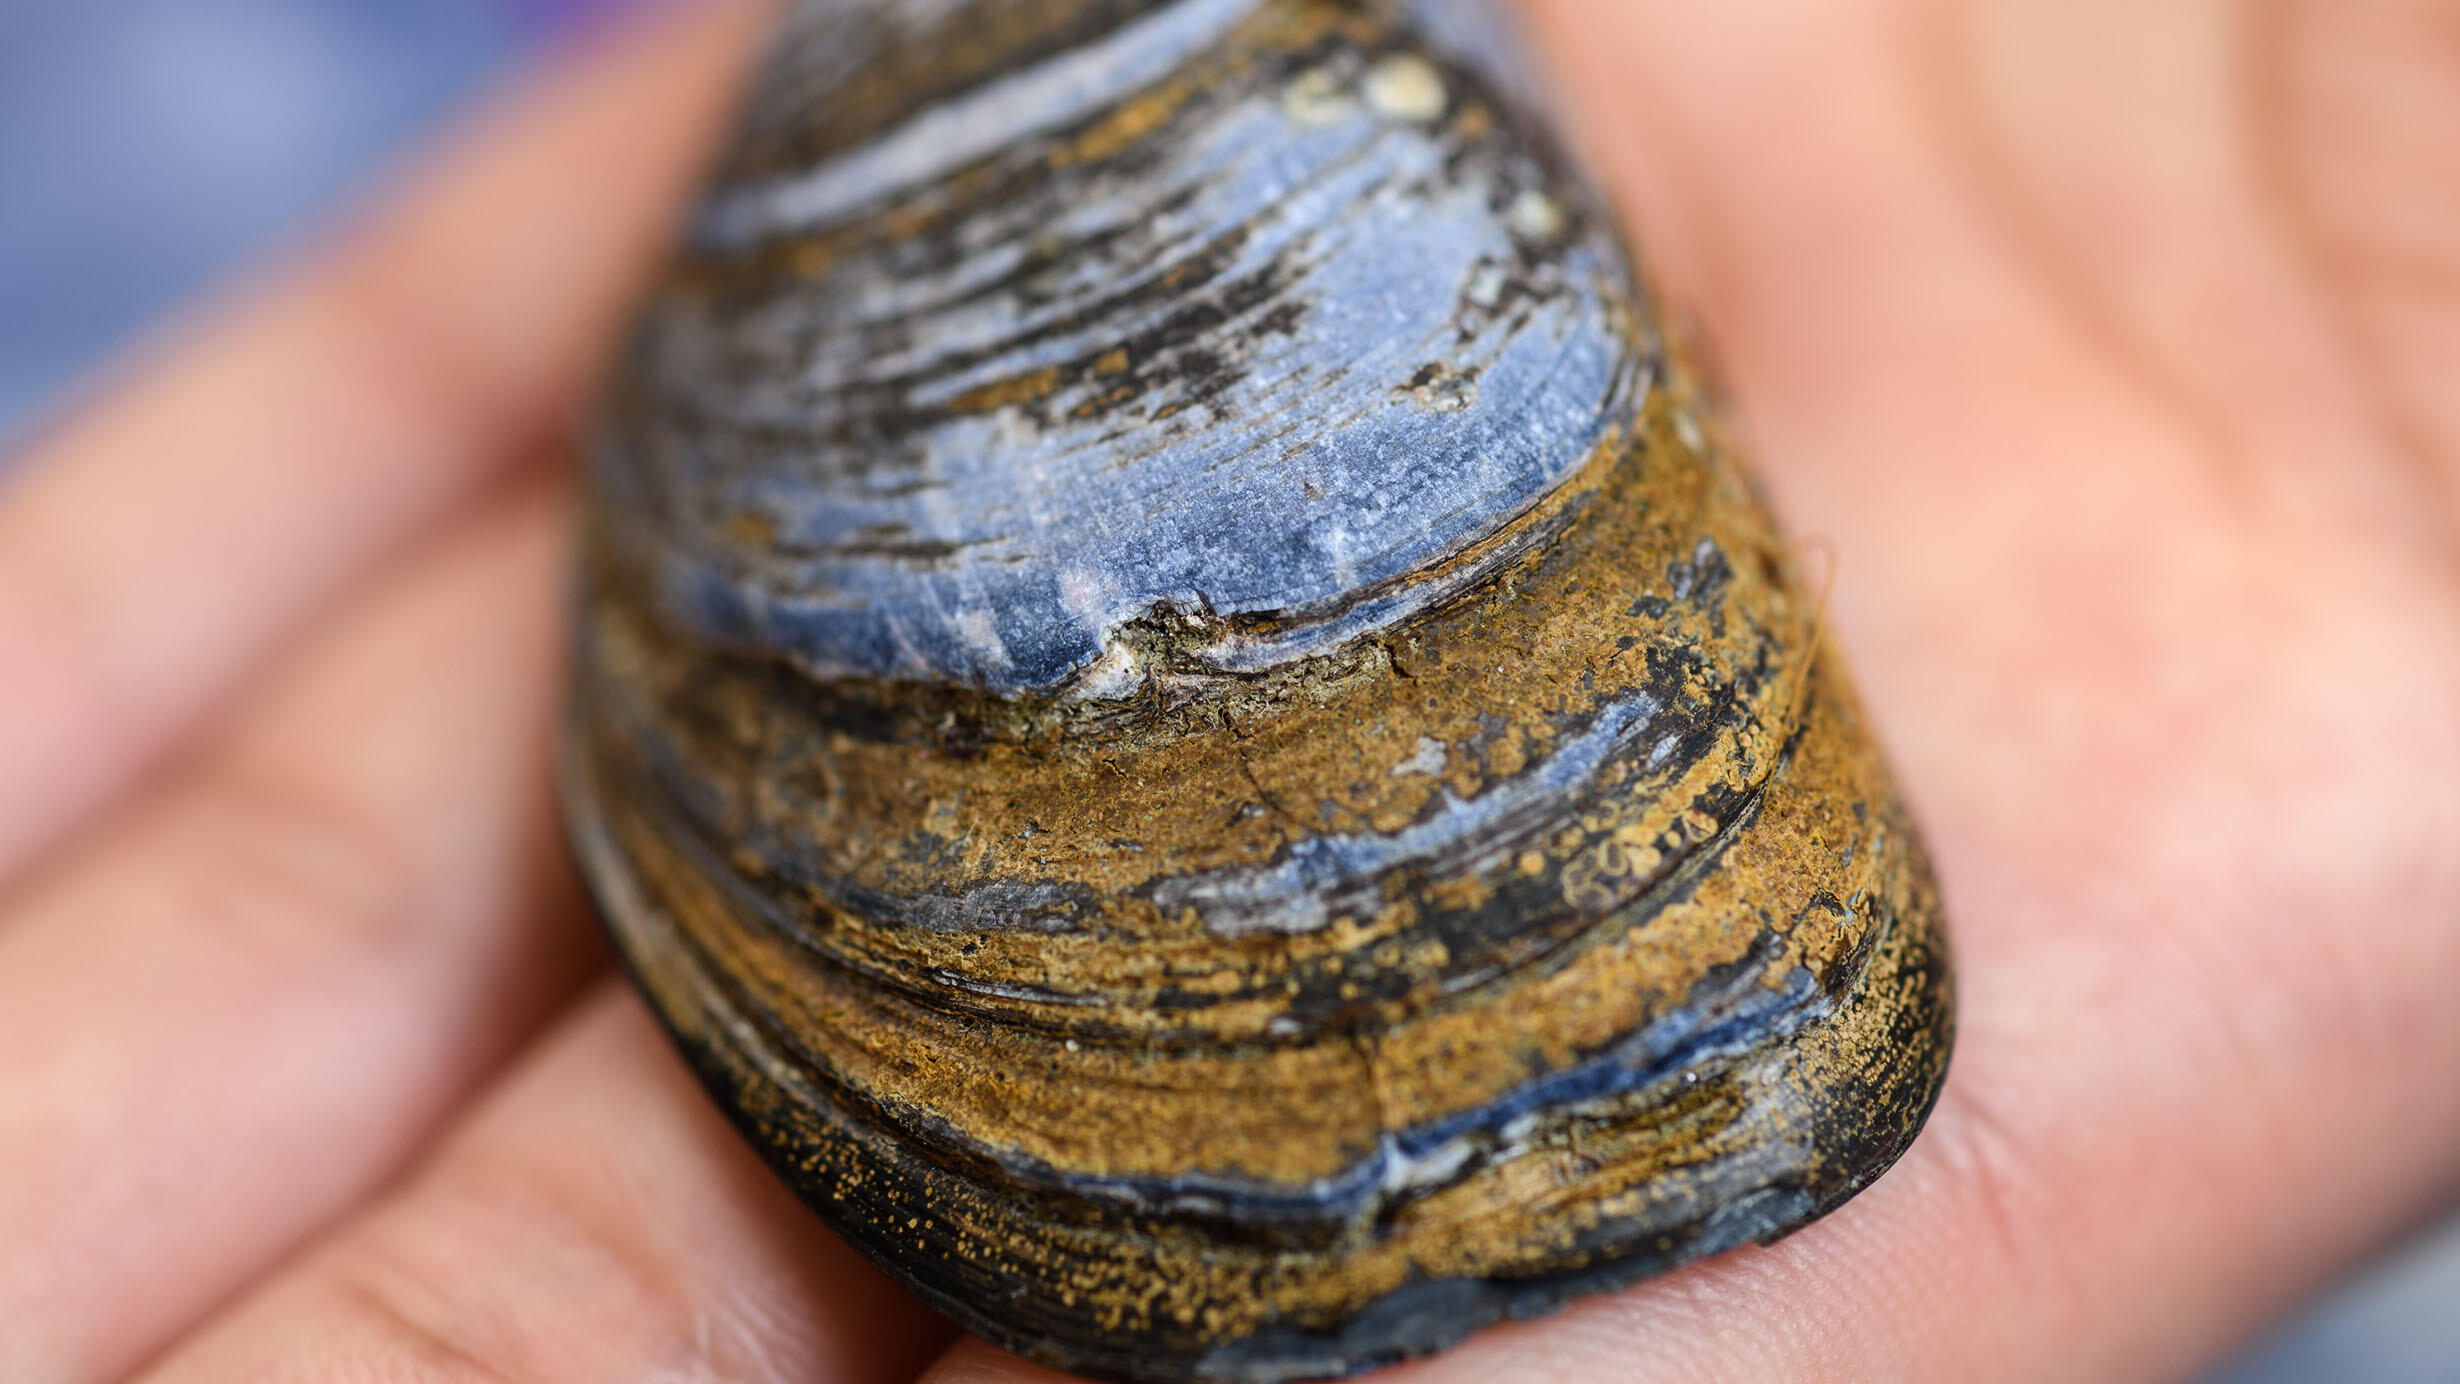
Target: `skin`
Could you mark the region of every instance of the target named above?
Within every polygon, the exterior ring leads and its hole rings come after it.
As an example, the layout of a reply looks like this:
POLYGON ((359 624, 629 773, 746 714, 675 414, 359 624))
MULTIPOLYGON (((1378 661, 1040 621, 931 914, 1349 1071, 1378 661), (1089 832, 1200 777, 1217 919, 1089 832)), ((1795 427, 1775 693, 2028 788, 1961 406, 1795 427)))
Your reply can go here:
MULTIPOLYGON (((2186 1377, 2359 1256, 2448 1205, 2460 1180, 2460 927, 2460 392, 2460 7, 2428 0, 1734 0, 1548 0, 1532 6, 1581 133, 1676 300, 1702 325, 1781 517, 1835 560, 1831 619, 1936 855, 1959 950, 1962 1026, 1951 1082, 1928 1132, 1893 1174, 1799 1235, 1485 1336, 1392 1380, 2160 1380, 2186 1377)), ((566 535, 561 433, 717 128, 759 13, 718 0, 614 33, 500 100, 328 249, 230 296, 105 383, 14 467, 0 506, 0 1266, 0 1377, 22 1381, 775 1379, 1004 1384, 1049 1376, 949 1334, 804 1217, 726 1130, 605 964, 557 851, 545 783, 566 535)))

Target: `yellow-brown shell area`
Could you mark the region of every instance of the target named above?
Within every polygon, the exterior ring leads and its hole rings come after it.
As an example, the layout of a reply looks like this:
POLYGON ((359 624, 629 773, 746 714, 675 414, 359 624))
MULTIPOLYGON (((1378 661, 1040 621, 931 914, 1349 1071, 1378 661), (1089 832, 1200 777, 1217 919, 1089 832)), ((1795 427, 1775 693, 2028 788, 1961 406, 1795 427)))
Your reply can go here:
MULTIPOLYGON (((959 1323, 1038 1360, 1111 1379, 1277 1380, 1343 1374, 1437 1348, 1480 1326, 1798 1225, 1844 1200, 1892 1161, 1916 1132, 1945 1072, 1952 1002, 1929 868, 1795 570, 1687 371, 1634 298, 1609 316, 1643 381, 1558 481, 1503 522, 1378 589, 1403 614, 1264 667, 1226 668, 1214 652, 1274 618, 1163 604, 1105 636, 1106 694, 998 691, 955 683, 837 676, 693 626, 620 503, 593 508, 565 788, 583 863, 634 975, 718 1099, 785 1179, 847 1238, 959 1323)), ((1281 55, 1320 72, 1328 44, 1388 53, 1407 40, 1384 9, 1281 2, 1246 27, 1213 81, 1281 55)), ((825 274, 853 248, 964 208, 910 201, 907 225, 833 230, 682 269, 667 291, 703 303, 742 275, 825 274)), ((1205 94, 1181 78, 1049 137, 1046 175, 1136 158, 1205 94)), ((1017 373, 952 398, 946 413, 1014 411, 1130 366, 1122 345, 1076 369, 1017 373)), ((1455 98, 1447 138, 1488 138, 1492 106, 1455 98)), ((739 160, 754 171, 812 152, 779 135, 739 160)), ((741 542, 775 541, 773 521, 747 516, 741 542)))
POLYGON ((1635 435, 1613 440, 1555 536, 1473 596, 1335 662, 1077 726, 964 730, 935 704, 892 733, 858 735, 776 688, 774 668, 676 656, 639 603, 603 600, 588 636, 640 704, 587 708, 577 771, 611 813, 586 840, 621 854, 636 893, 611 911, 642 984, 785 1172, 852 1238, 901 1265, 931 1255, 939 1305, 1034 1354, 1033 1342, 983 1322, 977 1303, 1036 1297, 1118 1333, 1119 1356, 1062 1363, 1133 1378, 1169 1344, 1195 1358, 1243 1336, 1325 1333, 1410 1281, 1549 1279, 1597 1264, 1664 1262, 1765 1232, 1723 1198, 1726 1180, 1805 1214, 1852 1191, 1909 1138, 1944 1069, 1947 991, 1928 870, 1831 658, 1812 659, 1815 614, 1733 468, 1688 444, 1704 424, 1668 389, 1635 435), (1636 764, 1573 821, 1387 886, 1311 932, 1222 937, 1189 904, 1166 910, 1141 885, 1273 855, 1309 831, 1403 824, 1445 792, 1467 800, 1505 780, 1602 701, 1655 680, 1709 729, 1676 773, 1636 764), (1407 1171, 1332 1225, 1290 1211, 1247 1243, 1216 1241, 1126 1197, 1110 1215, 1037 1202, 1036 1183, 1182 1178, 1190 1218, 1205 1219, 1208 1183, 1310 1187, 1385 1156, 1388 1141, 1578 1064, 1702 1000, 1740 1013, 1771 1000, 1805 1011, 1785 1055, 1704 1053, 1652 1084, 1501 1129, 1458 1168, 1407 1171), (1083 885, 1084 910, 1061 926, 996 932, 875 925, 816 896, 800 917, 743 905, 740 881, 762 879, 762 854, 721 844, 800 830, 866 885, 893 892, 932 850, 955 850, 962 877, 1083 885), (707 827, 630 811, 651 796, 602 788, 652 775, 636 748, 665 739, 743 789, 707 827), (961 1192, 930 1161, 955 1145, 997 1151, 961 1192), (1495 911, 1555 920, 1544 933, 1478 926, 1495 911))

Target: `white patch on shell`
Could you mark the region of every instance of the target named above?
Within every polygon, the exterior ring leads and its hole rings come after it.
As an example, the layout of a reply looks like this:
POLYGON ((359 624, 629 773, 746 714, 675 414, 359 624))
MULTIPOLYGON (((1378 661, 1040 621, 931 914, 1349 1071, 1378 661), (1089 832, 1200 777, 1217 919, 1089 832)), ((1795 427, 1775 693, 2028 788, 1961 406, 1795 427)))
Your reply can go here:
POLYGON ((1066 695, 1073 700, 1115 700, 1135 694, 1147 674, 1140 657, 1127 645, 1109 634, 1121 617, 1116 608, 1119 598, 1115 584, 1098 571, 1085 568, 1068 568, 1057 582, 1060 601, 1068 614, 1092 629, 1103 631, 1101 653, 1075 676, 1066 695))
POLYGON ((1125 643, 1113 641, 1105 644, 1102 654, 1083 669, 1071 685, 1068 694, 1070 700, 1087 701, 1121 700, 1134 695, 1146 679, 1142 662, 1125 643))
POLYGON ((1674 414, 1674 426, 1679 439, 1686 448, 1696 455, 1706 453, 1706 441, 1698 420, 1688 408, 1678 408, 1674 414))
POLYGON ((1433 775, 1441 773, 1448 761, 1448 751, 1444 743, 1431 737, 1421 736, 1417 740, 1414 756, 1397 764, 1388 772, 1394 777, 1413 775, 1433 775))
POLYGON ((1415 1155, 1405 1152, 1394 1139, 1386 1136, 1381 1149, 1381 1188, 1387 1195, 1404 1193, 1439 1186, 1451 1180, 1479 1151, 1479 1142, 1464 1137, 1449 1140, 1430 1151, 1415 1155))
POLYGON ((1369 106, 1386 118, 1420 124, 1432 122, 1443 114, 1450 98, 1441 75, 1427 60, 1411 54, 1396 54, 1380 61, 1366 73, 1361 89, 1369 106))
POLYGON ((1482 309, 1491 310, 1500 304, 1509 279, 1502 266, 1489 262, 1481 265, 1471 279, 1466 291, 1467 301, 1482 309))
POLYGON ((1411 394, 1421 405, 1436 413, 1455 413, 1465 411, 1473 405, 1478 394, 1475 379, 1447 370, 1438 372, 1425 383, 1412 387, 1411 394))
POLYGON ((977 608, 959 611, 951 621, 955 630, 979 656, 984 666, 995 669, 1006 668, 1011 660, 991 611, 977 608))
POLYGON ((1078 618, 1097 623, 1104 621, 1116 599, 1114 584, 1098 571, 1083 567, 1071 567, 1061 574, 1058 584, 1059 595, 1064 608, 1078 618))
POLYGON ((1525 189, 1513 200, 1506 212, 1506 222, 1513 233, 1525 240, 1541 244, 1553 241, 1565 231, 1568 223, 1559 205, 1548 194, 1536 189, 1525 189))
POLYGON ((1339 76, 1329 69, 1319 67, 1302 74, 1291 82, 1283 93, 1283 109, 1295 120, 1304 125, 1330 126, 1350 117, 1356 111, 1356 102, 1345 89, 1339 76))

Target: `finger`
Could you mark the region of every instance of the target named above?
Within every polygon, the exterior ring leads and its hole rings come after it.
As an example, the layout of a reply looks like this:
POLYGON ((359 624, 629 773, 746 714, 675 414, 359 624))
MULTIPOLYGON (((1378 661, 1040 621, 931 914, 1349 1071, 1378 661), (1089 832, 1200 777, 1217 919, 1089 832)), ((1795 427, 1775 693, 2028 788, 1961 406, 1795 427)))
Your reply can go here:
POLYGON ((2268 78, 2278 115, 2268 133, 2279 145, 2265 184, 2269 200, 2345 325, 2350 348, 2373 367, 2373 392, 2403 449, 2440 480, 2443 515, 2460 518, 2460 394, 2450 383, 2460 376, 2460 12, 2439 0, 2296 0, 2263 8, 2268 78))
POLYGON ((2406 0, 2337 0, 2248 6, 2213 0, 2153 7, 2097 0, 2050 9, 2013 0, 1981 0, 1940 36, 1954 51, 1942 100, 2009 237, 2059 285, 2069 313, 2225 457, 2313 482, 2299 496, 2306 505, 2371 500, 2360 520, 2377 533, 2446 528, 2456 515, 2449 389, 2418 390, 2422 375, 2451 360, 2449 330, 2408 340, 2403 329, 2455 322, 2446 275, 2460 267, 2460 206, 2449 177, 2460 170, 2460 75, 2449 8, 2406 0))
POLYGON ((756 6, 732 3, 634 28, 511 95, 315 263, 242 295, 135 369, 40 445, 0 500, 0 810, 0 877, 126 781, 345 583, 558 426, 667 223, 747 44, 756 6))
POLYGON ((611 985, 573 1013, 408 1183, 189 1342, 147 1377, 159 1384, 207 1384, 211 1381, 573 1381, 676 1379, 882 1384, 910 1379, 950 1330, 884 1279, 791 1200, 696 1089, 636 1000, 611 985))
POLYGON ((560 649, 561 494, 535 482, 479 513, 374 594, 182 779, 38 882, 0 925, 0 1049, 10 1060, 0 1091, 0 1321, 0 1379, 58 1384, 114 1378, 389 1174, 468 1089, 575 984, 598 955, 566 875, 543 766, 560 649))

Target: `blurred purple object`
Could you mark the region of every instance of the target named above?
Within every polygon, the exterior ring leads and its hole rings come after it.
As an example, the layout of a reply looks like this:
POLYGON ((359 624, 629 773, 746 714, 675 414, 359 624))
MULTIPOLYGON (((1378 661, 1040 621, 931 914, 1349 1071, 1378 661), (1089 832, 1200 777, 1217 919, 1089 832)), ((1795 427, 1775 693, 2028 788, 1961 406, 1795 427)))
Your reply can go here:
POLYGON ((2460 1299, 2460 1222, 2432 1233, 2358 1275, 2321 1306, 2286 1324, 2273 1338, 2258 1345, 2243 1361, 2205 1384, 2456 1384, 2460 1379, 2460 1299))
POLYGON ((637 8, 653 0, 498 0, 513 17, 517 28, 524 34, 554 38, 586 30, 615 14, 637 8))
POLYGON ((0 456, 127 341, 214 281, 307 235, 402 150, 526 50, 557 42, 651 0, 0 0, 0 324, 0 456))

